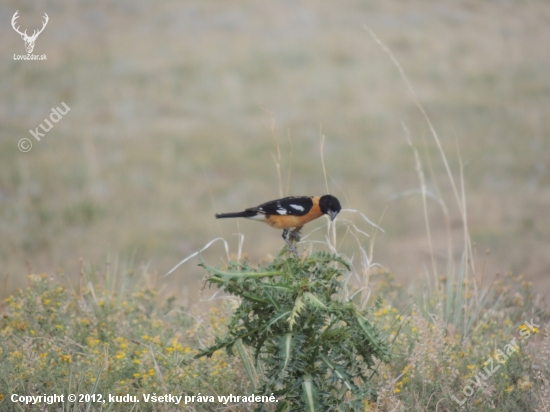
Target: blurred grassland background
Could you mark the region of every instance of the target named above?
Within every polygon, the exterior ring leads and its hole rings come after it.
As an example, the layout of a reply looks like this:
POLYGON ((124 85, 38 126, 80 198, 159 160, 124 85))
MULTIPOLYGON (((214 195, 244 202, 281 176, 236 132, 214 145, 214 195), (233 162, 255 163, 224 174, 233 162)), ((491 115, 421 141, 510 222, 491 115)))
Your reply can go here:
MULTIPOLYGON (((404 280, 422 278, 430 259, 420 195, 413 153, 405 140, 402 122, 422 155, 429 190, 447 200, 457 258, 462 253, 460 216, 440 157, 426 123, 395 66, 364 28, 367 24, 396 55, 439 135, 455 177, 459 179, 459 155, 463 161, 470 233, 486 271, 524 273, 542 292, 550 292, 550 3, 545 0, 517 1, 294 1, 26 1, 4 0, 0 7, 0 295, 5 296, 24 284, 28 272, 78 274, 81 262, 97 265, 133 257, 161 275, 216 236, 224 235, 235 253, 240 232, 245 234, 244 251, 255 261, 282 248, 280 233, 248 220, 215 222, 214 212, 236 211, 279 196, 272 122, 281 148, 284 195, 321 194, 326 192, 320 157, 320 135, 326 136, 324 151, 331 192, 341 199, 344 207, 360 210, 387 231, 376 235, 375 260, 404 280), (39 28, 45 11, 51 20, 37 39, 34 54, 47 54, 47 61, 13 61, 13 54, 25 54, 24 43, 9 23, 19 9, 21 30, 39 28), (62 101, 72 109, 39 143, 28 132, 37 128, 62 101), (16 143, 23 137, 32 139, 32 151, 21 154, 16 143), (290 163, 290 185, 286 191, 290 163)), ((202 274, 191 261, 163 281, 188 301, 196 300, 202 274)), ((438 264, 445 269, 447 236, 441 206, 430 200, 428 208, 438 264)), ((206 253, 210 262, 219 263, 225 254, 220 243, 206 253)), ((321 220, 306 227, 305 234, 326 222, 321 220)))

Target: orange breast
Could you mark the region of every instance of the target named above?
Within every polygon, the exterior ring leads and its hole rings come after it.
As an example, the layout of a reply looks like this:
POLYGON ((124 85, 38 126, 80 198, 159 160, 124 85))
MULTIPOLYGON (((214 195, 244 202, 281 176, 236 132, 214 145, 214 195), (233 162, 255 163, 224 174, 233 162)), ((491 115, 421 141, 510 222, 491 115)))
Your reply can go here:
POLYGON ((317 202, 315 202, 310 212, 305 215, 301 216, 283 215, 270 215, 265 221, 266 223, 275 228, 280 229, 284 229, 296 227, 301 226, 309 222, 322 216, 322 213, 317 202))

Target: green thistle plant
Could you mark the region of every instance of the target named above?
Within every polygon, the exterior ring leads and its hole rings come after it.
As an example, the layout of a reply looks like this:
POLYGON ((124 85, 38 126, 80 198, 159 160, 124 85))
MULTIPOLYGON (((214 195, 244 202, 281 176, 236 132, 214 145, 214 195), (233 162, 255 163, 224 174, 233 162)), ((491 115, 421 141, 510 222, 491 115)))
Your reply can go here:
MULTIPOLYGON (((207 283, 217 285, 225 291, 242 299, 228 326, 228 334, 223 338, 218 338, 214 345, 199 352, 196 357, 212 356, 216 351, 224 348, 232 355, 234 345, 241 355, 243 344, 253 351, 255 362, 260 371, 261 381, 256 393, 267 395, 274 394, 277 398, 276 411, 360 411, 366 398, 374 398, 376 394, 369 380, 374 373, 376 360, 388 362, 390 357, 389 344, 379 330, 367 317, 368 312, 361 310, 351 301, 342 301, 338 299, 344 286, 342 279, 350 268, 348 262, 336 255, 318 252, 304 259, 278 256, 267 268, 254 269, 244 263, 231 262, 226 272, 207 266, 201 258, 201 264, 209 273, 207 283)), ((260 404, 255 411, 266 411, 266 405, 260 404)))

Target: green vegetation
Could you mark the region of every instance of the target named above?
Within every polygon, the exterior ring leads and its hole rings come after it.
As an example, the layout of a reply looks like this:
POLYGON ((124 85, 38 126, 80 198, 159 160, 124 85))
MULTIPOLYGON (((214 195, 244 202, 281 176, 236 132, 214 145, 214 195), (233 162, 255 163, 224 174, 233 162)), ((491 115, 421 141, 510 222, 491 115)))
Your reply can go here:
MULTIPOLYGON (((141 403, 131 404, 135 411, 172 411, 173 404, 144 402, 143 394, 213 397, 214 402, 189 402, 182 410, 211 412, 222 405, 231 411, 284 410, 283 403, 266 403, 218 402, 218 396, 272 393, 291 410, 341 410, 386 411, 402 408, 407 411, 447 411, 460 410, 453 396, 464 404, 465 410, 486 411, 543 410, 550 400, 550 333, 543 324, 549 319, 545 307, 534 297, 529 284, 520 276, 505 275, 486 286, 473 279, 440 278, 438 284, 426 285, 420 299, 410 294, 382 269, 371 273, 372 295, 381 298, 364 313, 356 301, 347 299, 360 289, 350 285, 347 262, 338 256, 315 252, 300 259, 280 256, 264 267, 254 267, 249 263, 231 262, 219 270, 202 263, 210 273, 207 281, 240 298, 237 303, 229 295, 222 305, 195 313, 178 306, 173 298, 162 298, 147 281, 151 277, 126 271, 117 275, 94 273, 82 276, 78 287, 66 288, 60 281, 41 275, 29 275, 28 287, 6 298, 0 321, 0 411, 40 410, 39 406, 12 404, 10 394, 87 394, 136 395, 141 403), (472 323, 467 312, 445 319, 436 312, 449 299, 467 309, 475 301, 482 302, 472 323), (516 342, 518 348, 511 351, 510 342, 516 342), (507 354, 506 360, 499 356, 499 350, 507 354)), ((129 403, 64 403, 65 411, 128 411, 129 403)))
MULTIPOLYGON (((227 336, 217 340, 216 344, 200 352, 196 357, 211 356, 222 348, 227 348, 228 353, 233 353, 233 346, 241 342, 252 349, 256 365, 262 370, 258 391, 262 394, 275 394, 279 400, 278 411, 360 411, 366 399, 375 398, 375 391, 370 382, 378 360, 389 361, 389 346, 386 339, 368 317, 367 312, 359 310, 353 302, 343 300, 346 276, 350 269, 349 264, 339 256, 318 252, 302 259, 295 257, 278 257, 263 270, 254 270, 247 264, 231 263, 225 272, 201 264, 211 273, 206 282, 219 285, 223 290, 239 297, 241 301, 229 324, 227 336)), ((255 411, 269 410, 260 405, 255 411)), ((251 370, 255 365, 248 363, 251 370)))
MULTIPOLYGON (((12 404, 11 394, 141 395, 169 394, 191 398, 181 411, 247 411, 253 409, 361 409, 365 411, 550 411, 550 336, 547 308, 520 274, 492 278, 487 274, 510 269, 537 281, 537 291, 547 291, 550 178, 550 122, 548 30, 549 2, 433 2, 391 0, 373 3, 351 0, 332 7, 330 2, 263 2, 261 7, 221 2, 113 2, 100 8, 90 3, 62 0, 36 51, 50 57, 40 65, 0 60, 0 135, 0 411, 44 410, 44 406, 12 404), (330 255, 306 252, 301 260, 263 255, 281 242, 279 235, 251 222, 213 222, 215 209, 230 210, 283 195, 322 194, 330 187, 346 204, 381 225, 386 232, 353 227, 355 217, 343 212, 324 237, 319 219, 308 228, 309 250, 331 237, 330 255), (182 276, 159 279, 154 272, 138 275, 131 271, 79 272, 80 256, 93 263, 112 250, 148 261, 163 274, 179 254, 189 254, 217 236, 228 239, 221 268, 187 266, 182 276), (62 100, 74 109, 28 153, 18 152, 17 142, 62 100), (272 392, 283 402, 258 406, 234 400, 213 404, 209 398, 272 392), (227 294, 199 301, 200 276, 209 270, 208 281, 227 294), (481 266, 476 260, 476 244, 492 249, 481 266), (424 280, 409 290, 392 278, 424 280), (29 275, 37 271, 66 272, 67 278, 29 275), (378 45, 363 27, 365 21, 387 47, 378 45), (57 36, 55 27, 71 27, 72 36, 57 36), (372 259, 376 238, 377 261, 391 267, 391 275, 372 259), (161 291, 168 282, 177 299, 161 291), (321 162, 317 156, 319 140, 325 148, 321 162), (368 236, 369 247, 355 246, 368 236), (83 17, 92 24, 73 25, 83 17)), ((62 411, 171 411, 171 404, 95 402, 64 402, 62 411)), ((13 31, 2 46, 8 54, 22 52, 21 38, 13 31)), ((204 260, 220 263, 219 249, 204 250, 204 260)))
POLYGON ((30 395, 53 394, 77 394, 77 402, 61 404, 66 411, 97 410, 129 411, 134 403, 109 404, 107 394, 137 396, 140 401, 139 411, 165 410, 163 404, 145 403, 141 394, 175 394, 182 395, 242 393, 247 391, 246 378, 232 358, 217 353, 208 360, 191 361, 196 354, 199 341, 207 342, 222 326, 224 320, 219 309, 213 309, 202 328, 175 305, 173 299, 159 300, 154 289, 146 286, 139 276, 130 272, 121 277, 121 282, 113 282, 108 276, 86 277, 80 290, 72 290, 45 276, 29 275, 29 286, 7 298, 3 316, 0 320, 0 411, 41 410, 44 405, 28 406, 12 403, 9 398, 12 394, 30 395), (107 403, 78 402, 80 394, 101 394, 107 403), (125 287, 134 283, 135 287, 125 287))
POLYGON ((382 365, 377 379, 379 396, 371 411, 388 411, 404 404, 406 411, 450 411, 461 410, 458 400, 466 411, 523 411, 544 410, 550 399, 545 392, 549 375, 543 367, 550 359, 550 333, 543 324, 548 322, 548 315, 544 305, 532 293, 530 283, 525 281, 522 275, 514 277, 510 274, 497 278, 489 285, 481 285, 477 279, 459 281, 442 277, 436 285, 425 285, 420 299, 411 296, 386 273, 386 280, 381 283, 380 295, 384 297, 384 302, 375 315, 375 321, 383 330, 389 328, 395 315, 402 320, 402 327, 392 347, 393 362, 382 365), (438 314, 449 300, 459 299, 459 307, 465 309, 460 316, 448 321, 438 314), (474 302, 483 303, 476 307, 477 314, 472 324, 468 309, 474 307, 474 302), (499 350, 509 354, 505 359, 499 355, 499 350), (537 325, 530 329, 531 322, 537 325), (507 346, 512 342, 518 346, 507 346), (408 314, 399 315, 403 310, 408 314))

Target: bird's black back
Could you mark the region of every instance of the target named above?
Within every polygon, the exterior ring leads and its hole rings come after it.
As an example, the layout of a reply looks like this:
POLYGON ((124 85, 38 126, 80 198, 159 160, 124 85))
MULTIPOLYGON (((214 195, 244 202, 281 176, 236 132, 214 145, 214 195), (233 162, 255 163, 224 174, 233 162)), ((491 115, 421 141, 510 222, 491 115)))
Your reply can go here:
POLYGON ((252 211, 268 215, 285 215, 302 216, 308 213, 312 209, 313 205, 312 197, 308 196, 294 196, 290 197, 287 197, 271 201, 264 203, 256 207, 246 209, 246 211, 252 211))

